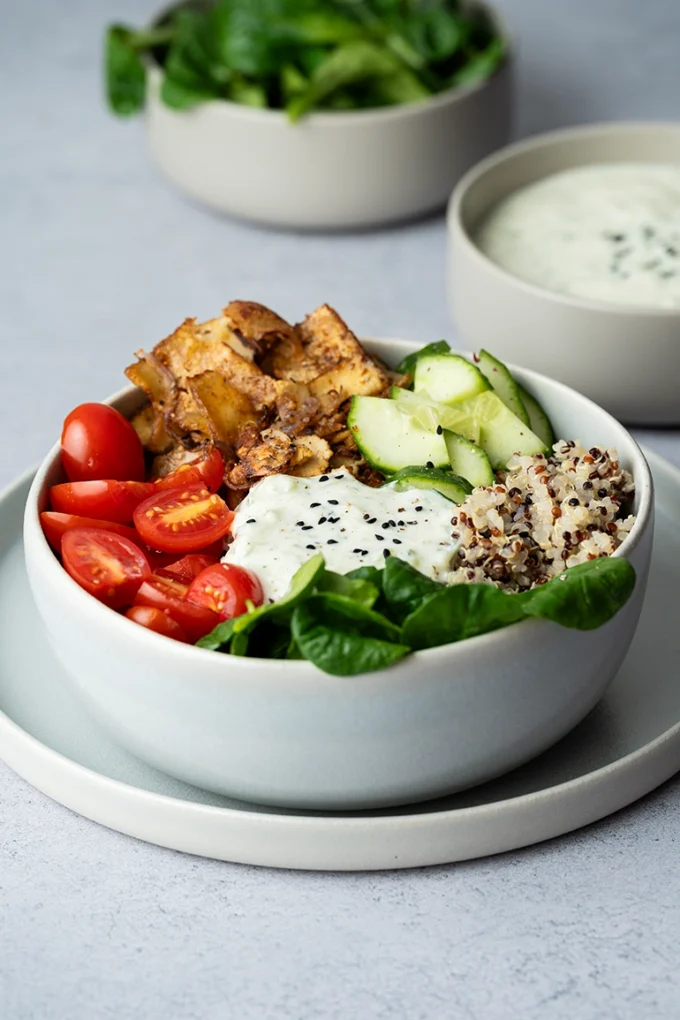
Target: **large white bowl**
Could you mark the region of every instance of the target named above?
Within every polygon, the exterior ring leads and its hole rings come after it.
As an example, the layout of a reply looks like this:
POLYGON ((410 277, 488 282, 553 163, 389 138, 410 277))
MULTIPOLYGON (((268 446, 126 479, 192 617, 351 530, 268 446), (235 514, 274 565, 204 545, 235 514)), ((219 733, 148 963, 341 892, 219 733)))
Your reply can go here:
POLYGON ((567 129, 541 135, 508 147, 482 161, 460 181, 451 198, 448 213, 449 255, 448 283, 450 307, 465 344, 476 350, 486 347, 503 360, 515 361, 556 378, 586 394, 624 422, 641 425, 680 424, 680 310, 626 306, 554 293, 518 278, 493 262, 477 246, 473 238, 478 225, 492 207, 513 192, 551 174, 579 166, 613 162, 680 163, 680 123, 614 123, 567 129))
MULTIPOLYGON (((72 581, 53 554, 42 533, 38 513, 46 507, 48 486, 64 479, 56 446, 40 467, 28 497, 25 519, 25 557, 33 595, 55 653, 99 721, 126 749, 162 771, 200 787, 250 801, 293 807, 343 810, 401 804, 435 797, 500 775, 545 750, 578 723, 600 699, 625 656, 637 626, 645 590, 653 533, 652 481, 648 467, 635 441, 613 418, 585 398, 554 381, 517 368, 518 380, 544 403, 559 436, 619 449, 622 462, 635 477, 637 523, 616 555, 626 555, 637 569, 637 583, 630 601, 608 624, 591 632, 577 632, 546 621, 528 621, 497 632, 415 654, 387 670, 354 677, 330 677, 306 662, 235 658, 177 643, 142 628, 103 606, 72 581)), ((373 341, 366 345, 392 364, 416 347, 399 341, 373 341)), ((127 414, 140 404, 139 392, 130 388, 111 401, 127 414)))
MULTIPOLYGON (((453 89, 421 102, 372 110, 312 113, 293 125, 282 111, 256 109, 222 100, 206 102, 189 111, 177 112, 163 104, 160 97, 161 72, 157 65, 149 65, 146 116, 148 141, 152 157, 167 177, 187 194, 227 214, 281 227, 311 229, 368 227, 416 216, 444 206, 456 182, 473 164, 509 140, 512 114, 512 59, 511 55, 489 80, 473 86, 453 89)), ((500 32, 505 28, 496 20, 500 32)))

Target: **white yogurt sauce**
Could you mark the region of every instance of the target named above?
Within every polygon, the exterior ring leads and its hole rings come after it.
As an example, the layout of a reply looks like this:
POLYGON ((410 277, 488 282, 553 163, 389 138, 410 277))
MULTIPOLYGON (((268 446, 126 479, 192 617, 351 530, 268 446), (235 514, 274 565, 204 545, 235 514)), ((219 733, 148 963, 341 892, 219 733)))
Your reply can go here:
POLYGON ((513 275, 554 292, 624 304, 672 308, 680 306, 680 166, 623 163, 585 166, 558 173, 517 191, 498 205, 483 222, 475 240, 486 255, 513 275))
POLYGON ((277 600, 286 592, 296 570, 315 553, 322 553, 329 569, 343 574, 361 566, 383 567, 387 554, 394 554, 433 579, 444 580, 458 544, 453 540, 451 521, 455 506, 436 491, 415 489, 397 490, 390 486, 375 488, 365 486, 343 469, 327 475, 305 478, 277 474, 265 478, 255 485, 237 509, 232 526, 233 539, 222 561, 241 566, 254 572, 262 584, 266 599, 277 600))

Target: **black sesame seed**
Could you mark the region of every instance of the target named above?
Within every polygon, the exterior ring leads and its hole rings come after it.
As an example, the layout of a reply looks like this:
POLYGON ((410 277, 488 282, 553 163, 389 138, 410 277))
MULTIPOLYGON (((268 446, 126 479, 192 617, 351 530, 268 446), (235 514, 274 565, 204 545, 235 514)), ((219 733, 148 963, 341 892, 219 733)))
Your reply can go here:
POLYGON ((330 479, 328 475, 323 475, 319 477, 319 482, 324 482, 330 479))
POLYGON ((381 525, 382 529, 386 529, 390 527, 389 522, 385 522, 381 525))
POLYGON ((322 504, 318 502, 314 502, 310 504, 310 508, 318 508, 322 504))
POLYGON ((405 522, 402 520, 400 520, 397 522, 398 526, 403 527, 405 526, 405 522))
POLYGON ((600 488, 597 492, 598 499, 599 498, 603 498, 607 496, 607 492, 606 488, 600 488))
POLYGON ((319 518, 318 523, 319 525, 323 524, 327 522, 327 517, 323 516, 319 518))
POLYGON ((388 549, 384 549, 383 551, 383 555, 386 560, 390 555, 390 550, 388 549))
POLYGON ((583 482, 583 488, 588 490, 593 488, 593 486, 592 481, 587 480, 583 482))
POLYGON ((256 523, 256 519, 252 518, 246 521, 246 523, 250 524, 252 523, 256 523))
POLYGON ((306 547, 307 549, 312 550, 316 548, 315 545, 311 544, 308 544, 306 547))
POLYGON ((353 554, 361 554, 362 550, 360 548, 357 548, 353 549, 353 554))
POLYGON ((443 433, 443 429, 441 425, 438 425, 436 431, 437 434, 440 435, 443 433))
POLYGON ((387 524, 391 527, 396 527, 396 525, 395 521, 390 519, 387 524))
POLYGON ((338 544, 337 541, 338 540, 331 539, 327 541, 327 544, 338 544))
POLYGON ((328 518, 329 523, 335 524, 335 523, 339 522, 340 518, 338 517, 332 517, 328 518))
POLYGON ((296 522, 296 526, 301 527, 303 527, 305 523, 304 520, 299 520, 301 521, 296 522))
POLYGON ((363 556, 367 556, 368 554, 368 550, 363 550, 362 553, 363 556))
POLYGON ((371 517, 373 518, 367 518, 367 523, 372 524, 376 523, 377 519, 376 517, 371 517))
POLYGON ((530 494, 527 494, 524 500, 525 504, 529 506, 533 504, 533 500, 530 494))
POLYGON ((312 530, 313 526, 309 525, 306 525, 302 527, 301 530, 312 530))
POLYGON ((417 506, 414 508, 416 512, 420 512, 424 509, 423 506, 417 506))
POLYGON ((577 497, 573 497, 568 500, 568 504, 572 506, 576 506, 579 505, 579 500, 577 497))
POLYGON ((337 475, 336 477, 335 475, 335 480, 342 480, 343 478, 343 476, 341 475, 337 475))
POLYGON ((427 461, 426 463, 426 467, 429 469, 434 469, 434 463, 431 461, 427 461))
POLYGON ((401 540, 397 538, 396 538, 393 540, 394 544, 402 544, 401 540))
POLYGON ((417 525, 418 522, 415 520, 411 521, 408 521, 407 524, 410 525, 417 525))
POLYGON ((384 536, 376 534, 374 537, 377 539, 375 540, 381 541, 381 542, 385 540, 384 537, 384 536))
POLYGON ((338 505, 339 503, 339 501, 334 499, 329 499, 328 502, 331 505, 338 505))

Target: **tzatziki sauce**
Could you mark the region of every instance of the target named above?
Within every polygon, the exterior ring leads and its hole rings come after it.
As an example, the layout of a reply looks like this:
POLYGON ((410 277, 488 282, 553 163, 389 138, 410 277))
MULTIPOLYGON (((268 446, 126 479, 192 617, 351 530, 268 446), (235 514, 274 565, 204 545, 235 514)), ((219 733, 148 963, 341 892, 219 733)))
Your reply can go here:
POLYGON ((434 580, 446 581, 458 543, 453 539, 451 520, 456 506, 434 490, 398 489, 390 485, 374 488, 362 484, 343 468, 324 475, 305 478, 279 474, 266 477, 256 484, 237 508, 232 525, 233 540, 226 551, 222 562, 236 564, 253 572, 261 582, 266 600, 276 601, 286 593, 293 576, 300 566, 317 553, 323 554, 327 568, 342 575, 360 566, 383 567, 387 556, 394 554, 434 580))
POLYGON ((499 203, 484 220, 475 238, 476 245, 493 261, 518 278, 557 293, 621 304, 671 308, 680 307, 680 166, 638 163, 614 163, 583 166, 557 173, 521 189, 499 203))

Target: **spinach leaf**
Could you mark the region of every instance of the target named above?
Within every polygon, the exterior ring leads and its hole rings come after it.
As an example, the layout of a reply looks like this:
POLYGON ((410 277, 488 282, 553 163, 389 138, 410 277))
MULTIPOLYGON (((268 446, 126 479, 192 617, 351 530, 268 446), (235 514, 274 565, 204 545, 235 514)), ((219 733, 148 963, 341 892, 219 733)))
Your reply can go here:
POLYGON ((402 69, 396 57, 382 46, 365 40, 358 40, 340 45, 330 52, 326 59, 316 67, 304 92, 290 100, 286 108, 291 119, 296 120, 310 109, 320 104, 340 88, 370 79, 393 74, 402 69))
POLYGON ((467 61, 459 67, 450 79, 450 86, 470 86, 488 78, 501 64, 505 56, 505 45, 502 39, 492 38, 484 50, 471 55, 467 61))
POLYGON ((417 361, 421 357, 427 355, 444 354, 450 352, 450 346, 445 340, 440 340, 429 344, 423 347, 419 350, 403 358, 396 367, 395 371, 400 374, 404 374, 413 375, 417 361))
POLYGON ((319 579, 317 586, 318 592, 330 592, 344 596, 357 603, 367 609, 373 608, 380 593, 379 587, 367 580, 355 578, 325 570, 319 579))
POLYGON ((418 571, 406 562, 393 555, 386 560, 383 572, 383 590, 391 618, 401 623, 427 599, 446 590, 443 586, 418 571))
POLYGON ((139 51, 134 42, 136 33, 122 25, 112 25, 107 31, 105 41, 105 82, 107 99, 112 110, 119 115, 126 116, 137 113, 143 108, 146 94, 146 72, 139 51))
POLYGON ((400 642, 400 630, 383 617, 340 595, 328 593, 312 596, 295 608, 292 619, 292 631, 295 642, 306 659, 331 675, 348 676, 387 668, 410 653, 410 647, 400 642))
POLYGON ((403 640, 414 649, 430 648, 458 641, 496 630, 522 620, 525 615, 520 596, 505 593, 488 584, 469 584, 461 583, 445 589, 423 601, 403 622, 403 640))
POLYGON ((634 590, 636 575, 633 566, 624 557, 603 557, 571 567, 548 583, 516 597, 522 600, 524 614, 551 620, 565 627, 586 630, 596 629, 610 620, 626 603, 634 590))

